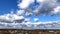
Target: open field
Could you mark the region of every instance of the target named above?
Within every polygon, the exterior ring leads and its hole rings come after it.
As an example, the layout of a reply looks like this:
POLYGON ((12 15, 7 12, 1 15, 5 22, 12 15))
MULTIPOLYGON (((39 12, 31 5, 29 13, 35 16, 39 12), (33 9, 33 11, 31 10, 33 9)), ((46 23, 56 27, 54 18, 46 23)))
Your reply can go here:
POLYGON ((60 30, 28 30, 16 29, 0 29, 0 34, 60 34, 60 30))

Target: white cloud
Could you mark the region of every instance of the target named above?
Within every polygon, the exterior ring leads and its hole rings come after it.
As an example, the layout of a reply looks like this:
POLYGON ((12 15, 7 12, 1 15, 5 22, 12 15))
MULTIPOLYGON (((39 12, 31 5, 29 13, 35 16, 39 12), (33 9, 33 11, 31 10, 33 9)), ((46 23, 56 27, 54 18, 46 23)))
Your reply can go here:
POLYGON ((24 17, 23 16, 19 16, 16 14, 5 14, 0 16, 0 20, 1 22, 5 22, 10 23, 11 22, 12 23, 17 20, 20 20, 22 23, 21 19, 22 20, 24 21, 24 17))
POLYGON ((33 11, 34 15, 39 15, 40 13, 40 6, 33 11))
POLYGON ((32 14, 32 13, 28 11, 28 12, 25 13, 26 16, 31 16, 32 14))
POLYGON ((23 18, 25 17, 21 16, 14 15, 14 19, 16 20, 21 19, 25 19, 23 18))
POLYGON ((47 14, 46 15, 52 11, 53 11, 54 8, 58 5, 57 0, 36 0, 36 1, 40 3, 40 4, 33 12, 33 14, 31 9, 29 9, 29 5, 35 1, 35 0, 22 0, 22 2, 18 4, 18 8, 25 9, 24 11, 20 12, 22 10, 18 10, 17 13, 19 14, 23 14, 25 10, 26 12, 25 16, 26 15, 27 16, 34 15, 45 14, 43 15, 47 14))
POLYGON ((46 0, 37 0, 37 2, 44 2, 46 0))
POLYGON ((57 2, 57 0, 36 0, 36 1, 41 3, 53 1, 53 2, 57 2))
POLYGON ((34 22, 38 22, 40 20, 38 18, 34 18, 34 22))
POLYGON ((22 0, 22 2, 18 4, 18 7, 24 9, 28 7, 30 3, 34 2, 34 0, 22 0))
POLYGON ((30 18, 25 18, 24 22, 25 21, 26 22, 30 22, 30 18))
MULTIPOLYGON (((11 17, 13 17, 14 16, 14 18, 11 19, 12 20, 13 19, 13 20, 19 20, 20 19, 21 20, 21 19, 25 19, 21 23, 15 23, 15 22, 12 22, 12 23, 2 22, 0 21, 0 23, 1 25, 0 26, 3 27, 2 25, 6 25, 4 27, 8 28, 8 25, 9 25, 9 28, 11 26, 12 28, 15 28, 18 27, 19 28, 19 26, 20 26, 24 28, 23 26, 26 25, 28 29, 29 28, 30 29, 29 27, 32 27, 33 26, 33 28, 37 27, 37 30, 38 28, 41 29, 38 27, 38 24, 40 26, 40 24, 48 24, 49 27, 51 27, 51 26, 49 26, 49 24, 57 23, 58 24, 59 20, 58 21, 47 21, 47 22, 34 22, 34 23, 31 23, 29 18, 25 18, 23 16, 18 16, 19 15, 13 14, 11 17), (24 22, 24 21, 27 21, 27 22, 24 22), (21 26, 20 24, 22 24, 21 26), (23 22, 24 22, 24 23, 23 22)), ((4 19, 1 18, 5 18, 5 17, 8 17, 10 19, 8 16, 10 16, 11 14, 2 15, 2 16, 0 16, 0 20, 1 20, 1 19, 4 20, 4 19), (3 17, 3 16, 5 16, 3 17)), ((34 18, 35 21, 38 21, 39 19, 38 18, 34 18)), ((6 18, 5 21, 8 19, 6 18)), ((45 25, 43 25, 43 27, 45 26, 46 27, 45 25)), ((10 20, 9 20, 10 21, 10 20)), ((48 27, 47 27, 48 28, 48 27)))
POLYGON ((24 10, 17 10, 17 15, 22 15, 26 12, 24 10))
POLYGON ((52 15, 56 14, 60 12, 60 6, 58 6, 55 8, 54 9, 51 13, 52 15))
POLYGON ((57 0, 37 0, 37 2, 40 2, 40 6, 39 4, 38 8, 35 9, 34 12, 35 15, 43 14, 47 14, 51 12, 52 10, 53 12, 53 10, 57 5, 57 0))
MULTIPOLYGON (((30 18, 24 18, 23 14, 25 13, 25 10, 19 10, 17 11, 17 14, 13 14, 13 12, 11 12, 11 14, 5 14, 0 16, 0 24, 7 26, 10 25, 10 26, 14 26, 14 29, 16 26, 19 27, 19 26, 24 26, 24 23, 27 27, 32 27, 32 24, 34 27, 39 27, 37 26, 38 25, 40 26, 40 24, 53 24, 53 23, 59 23, 60 22, 60 20, 59 21, 47 21, 47 22, 38 22, 39 20, 38 18, 34 18, 34 23, 30 22, 30 18), (12 22, 12 23, 8 23, 8 22, 12 22), (20 21, 22 21, 21 23, 20 21), (16 24, 15 22, 17 22, 16 24), (17 21, 17 20, 19 20, 17 21), (16 21, 14 22, 14 21, 16 21), (18 22, 19 21, 19 23, 18 22), (2 21, 2 22, 1 22, 2 21), (4 21, 4 22, 3 21, 4 21), (21 25, 22 24, 22 25, 21 25)), ((39 7, 36 10, 34 10, 35 12, 34 13, 39 15, 38 13, 47 13, 43 11, 51 11, 53 9, 55 10, 52 13, 56 14, 57 13, 60 12, 60 6, 57 6, 56 8, 54 8, 56 6, 56 1, 55 0, 37 0, 37 2, 41 2, 41 5, 39 5, 39 7), (45 8, 44 7, 45 7, 45 8), (44 9, 43 8, 44 8, 44 9)), ((24 0, 22 1, 23 2, 18 4, 19 8, 25 9, 25 8, 28 8, 29 4, 35 1, 34 0, 24 0)), ((32 13, 31 10, 29 9, 26 11, 26 14, 24 15, 29 16, 29 15, 32 15, 32 13)))

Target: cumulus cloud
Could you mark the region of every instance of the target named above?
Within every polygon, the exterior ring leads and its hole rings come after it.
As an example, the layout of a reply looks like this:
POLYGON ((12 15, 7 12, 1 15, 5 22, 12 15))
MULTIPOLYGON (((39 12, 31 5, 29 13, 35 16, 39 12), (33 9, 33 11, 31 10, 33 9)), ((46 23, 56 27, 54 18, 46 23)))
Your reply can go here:
POLYGON ((31 5, 31 3, 35 1, 33 0, 22 0, 22 2, 18 4, 18 7, 24 9, 28 7, 30 3, 31 5))
POLYGON ((28 8, 30 4, 34 2, 34 0, 22 0, 21 4, 19 1, 18 7, 19 9, 23 9, 24 10, 19 10, 18 9, 17 14, 21 14, 19 15, 24 14, 26 15, 24 16, 28 16, 32 15, 31 10, 32 9, 28 8))
POLYGON ((38 18, 34 18, 34 22, 38 22, 40 20, 38 18))
MULTIPOLYGON (((15 21, 20 21, 21 23, 24 19, 24 17, 23 16, 19 16, 16 14, 5 14, 0 16, 0 21, 2 22, 13 23, 15 21)), ((17 22, 17 23, 18 23, 19 22, 17 22)))
POLYGON ((46 0, 37 0, 37 2, 44 2, 46 0))
POLYGON ((36 15, 43 14, 47 14, 51 12, 52 10, 53 12, 53 10, 57 5, 57 0, 37 0, 37 2, 40 2, 40 6, 39 4, 38 8, 35 9, 34 12, 36 15))
MULTIPOLYGON (((25 9, 23 10, 17 10, 17 14, 13 14, 13 12, 10 13, 12 14, 5 14, 0 16, 0 21, 1 23, 0 24, 4 25, 4 23, 7 27, 9 25, 15 27, 13 28, 18 27, 19 29, 19 26, 26 26, 28 27, 26 28, 34 26, 33 27, 33 28, 36 27, 38 27, 38 24, 41 29, 40 24, 44 24, 43 26, 45 26, 45 24, 50 24, 58 23, 60 21, 51 21, 43 22, 39 22, 39 19, 38 18, 34 18, 34 23, 30 22, 30 18, 25 18, 23 15, 23 14, 27 16, 34 15, 45 14, 52 13, 50 14, 55 14, 59 12, 60 12, 60 6, 57 6, 57 0, 38 0, 36 1, 40 3, 40 4, 35 10, 31 10, 29 7, 30 4, 34 2, 34 0, 22 0, 21 4, 19 1, 18 4, 19 2, 18 7, 20 9, 25 9), (23 25, 21 25, 21 24, 22 24, 23 25)), ((23 28, 24 28, 25 27, 23 27, 23 28)), ((48 27, 47 26, 47 28, 48 28, 48 27)))
MULTIPOLYGON (((38 27, 36 28, 37 30, 38 28, 40 29, 39 27, 41 23, 43 25, 43 27, 47 27, 48 28, 47 26, 48 26, 49 24, 58 24, 59 21, 37 22, 36 21, 40 20, 38 18, 34 18, 35 22, 33 23, 31 23, 29 18, 25 18, 24 17, 20 15, 20 16, 16 14, 12 14, 12 15, 11 14, 5 14, 5 15, 2 15, 0 16, 0 23, 1 25, 0 25, 2 27, 8 28, 9 27, 11 28, 12 27, 12 28, 15 28, 18 27, 18 28, 22 28, 22 27, 24 28, 23 26, 26 26, 26 29, 29 28, 30 30, 31 28, 28 27, 33 27, 33 30, 35 27, 38 27), (11 22, 10 20, 12 20, 13 19, 12 23, 9 23, 7 22, 9 18, 9 22, 11 22), (11 16, 11 18, 9 16, 11 16), (12 18, 13 16, 14 18, 12 18), (23 18, 24 20, 22 20, 23 18), (3 22, 3 20, 5 21, 3 22), (23 21, 21 22, 21 20, 23 21), (2 19, 5 18, 5 19, 2 19), (45 24, 48 24, 48 25, 45 24), (1 21, 2 20, 2 22, 1 21), (17 22, 15 23, 15 22, 17 22), (15 20, 16 20, 16 21, 15 20), (14 21, 15 21, 15 22, 14 21), (19 22, 20 21, 20 22, 19 22), (24 23, 23 23, 24 22, 24 23), (45 25, 46 25, 46 26, 45 25)), ((49 26, 50 28, 53 25, 49 26)), ((55 25, 54 26, 55 26, 55 25)))
MULTIPOLYGON (((26 15, 25 13, 26 16, 35 15, 43 14, 46 15, 53 12, 54 8, 58 6, 60 4, 56 1, 58 0, 36 0, 36 3, 37 1, 40 5, 34 10, 33 11, 30 7, 29 9, 30 4, 35 2, 35 0, 22 0, 21 4, 19 1, 18 8, 23 9, 26 11, 26 15)), ((20 13, 18 14, 23 13, 24 13, 24 11, 20 12, 22 10, 18 10, 17 13, 20 13)))
MULTIPOLYGON (((45 14, 43 15, 47 14, 46 15, 50 13, 52 12, 50 11, 54 11, 53 10, 57 5, 57 3, 58 5, 57 0, 36 0, 36 3, 37 1, 40 5, 34 10, 33 11, 30 7, 29 9, 30 4, 35 2, 35 0, 22 0, 22 2, 18 4, 18 8, 26 10, 25 11, 25 15, 27 16, 34 15, 45 14)), ((20 14, 22 13, 23 15, 24 11, 18 10, 17 13, 20 14), (20 11, 21 11, 21 12, 20 13, 20 11)))
POLYGON ((26 16, 31 16, 32 14, 32 13, 28 11, 28 12, 25 13, 26 16))
POLYGON ((53 15, 59 13, 60 13, 60 6, 57 6, 56 9, 55 7, 53 11, 51 11, 51 15, 53 15))
MULTIPOLYGON (((47 14, 46 15, 50 13, 51 13, 51 14, 55 11, 56 14, 58 11, 56 12, 55 10, 56 8, 58 5, 57 0, 36 0, 36 2, 38 2, 40 5, 34 10, 33 11, 30 7, 29 9, 29 5, 35 1, 35 0, 22 0, 22 2, 18 4, 18 8, 24 9, 25 10, 21 12, 20 11, 19 9, 17 12, 19 14, 23 13, 22 14, 25 12, 26 17, 27 16, 34 15, 45 14, 43 15, 47 14), (24 6, 23 7, 23 5, 24 5, 24 6)), ((38 21, 38 19, 35 19, 33 20, 38 21)))
POLYGON ((17 10, 17 15, 22 15, 26 12, 24 10, 17 10))
POLYGON ((25 18, 24 22, 25 21, 26 22, 30 22, 30 18, 25 18))

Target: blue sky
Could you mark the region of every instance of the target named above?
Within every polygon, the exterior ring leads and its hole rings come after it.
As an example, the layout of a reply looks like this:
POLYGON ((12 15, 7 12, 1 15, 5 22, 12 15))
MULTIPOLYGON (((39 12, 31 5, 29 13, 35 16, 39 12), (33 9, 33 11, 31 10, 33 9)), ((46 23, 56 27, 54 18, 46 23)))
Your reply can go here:
POLYGON ((17 0, 0 0, 0 14, 2 14, 10 12, 10 10, 14 9, 15 12, 17 8, 17 0))
MULTIPOLYGON (((0 15, 8 13, 10 13, 10 12, 13 8, 14 12, 15 14, 17 9, 18 11, 18 8, 17 3, 18 5, 17 1, 19 0, 0 0, 0 15)), ((35 21, 32 19, 37 18, 39 18, 39 21, 46 22, 44 21, 49 21, 60 20, 60 14, 57 14, 53 16, 48 15, 46 16, 39 14, 41 15, 36 16, 32 16, 30 17, 32 22, 35 21)), ((57 1, 60 2, 60 0, 57 1)), ((34 4, 34 6, 35 6, 35 5, 34 4)), ((32 7, 32 6, 31 5, 31 7, 32 7)))

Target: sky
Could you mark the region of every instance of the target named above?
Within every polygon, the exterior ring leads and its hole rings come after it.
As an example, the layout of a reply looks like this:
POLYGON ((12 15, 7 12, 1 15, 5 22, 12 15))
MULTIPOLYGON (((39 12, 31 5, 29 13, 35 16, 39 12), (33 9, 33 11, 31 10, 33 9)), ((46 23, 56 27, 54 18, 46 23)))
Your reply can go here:
POLYGON ((0 0, 0 15, 3 14, 9 13, 11 9, 12 10, 13 8, 14 12, 15 12, 17 8, 17 0, 0 0))
MULTIPOLYGON (((22 9, 17 6, 18 5, 18 1, 17 3, 18 0, 0 0, 0 15, 6 14, 11 12, 10 11, 13 9, 13 12, 16 13, 18 11, 16 10, 22 9)), ((40 14, 36 16, 34 16, 34 15, 29 17, 30 19, 31 22, 34 22, 34 18, 38 18, 39 20, 39 21, 43 22, 52 21, 60 20, 60 13, 57 13, 59 14, 54 14, 56 15, 52 16, 48 14, 49 15, 44 15, 40 14)), ((37 2, 33 3, 29 6, 33 11, 35 9, 34 6, 38 6, 39 4, 40 3, 35 3, 37 2)), ((58 0, 58 4, 60 1, 60 0, 58 0)), ((27 18, 28 18, 28 17, 24 17, 27 18)), ((20 1, 21 1, 22 0, 20 0, 20 1)), ((32 2, 32 1, 31 0, 31 2, 32 2)), ((19 1, 19 3, 20 3, 20 2, 19 1)), ((23 6, 23 8, 24 8, 24 7, 23 6)), ((25 8, 26 8, 26 7, 25 6, 25 8)), ((42 8, 42 10, 43 10, 43 9, 42 8)))

